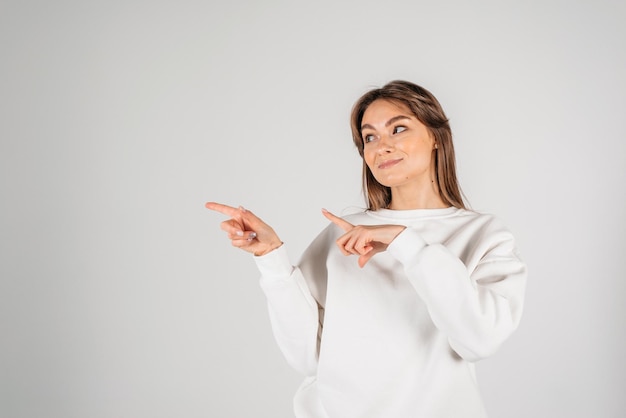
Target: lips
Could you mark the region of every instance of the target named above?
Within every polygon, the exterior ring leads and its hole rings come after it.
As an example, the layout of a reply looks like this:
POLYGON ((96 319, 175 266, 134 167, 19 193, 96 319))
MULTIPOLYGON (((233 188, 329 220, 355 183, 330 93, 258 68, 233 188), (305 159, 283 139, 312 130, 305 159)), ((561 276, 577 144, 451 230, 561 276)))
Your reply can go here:
POLYGON ((378 167, 380 169, 386 169, 394 166, 402 160, 400 157, 399 159, 395 159, 387 160, 379 164, 378 167))

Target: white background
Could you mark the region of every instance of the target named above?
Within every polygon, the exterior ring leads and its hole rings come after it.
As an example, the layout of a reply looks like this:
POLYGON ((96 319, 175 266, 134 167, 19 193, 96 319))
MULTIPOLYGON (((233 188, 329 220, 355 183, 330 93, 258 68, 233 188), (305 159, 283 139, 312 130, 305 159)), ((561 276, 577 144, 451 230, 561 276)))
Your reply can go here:
POLYGON ((344 214, 363 206, 360 184, 361 162, 351 142, 348 122, 351 105, 364 92, 393 79, 407 79, 430 89, 441 101, 451 121, 457 149, 460 182, 474 209, 498 214, 513 231, 530 270, 525 311, 520 328, 495 356, 478 364, 478 378, 491 417, 623 417, 626 413, 626 364, 625 254, 626 215, 626 3, 619 1, 292 1, 22 1, 0 0, 0 417, 9 418, 291 417, 291 397, 302 379, 286 365, 273 340, 255 267, 249 255, 232 248, 218 227, 223 217, 202 207, 207 199, 250 208, 276 228, 295 260, 325 224, 320 207, 344 214))

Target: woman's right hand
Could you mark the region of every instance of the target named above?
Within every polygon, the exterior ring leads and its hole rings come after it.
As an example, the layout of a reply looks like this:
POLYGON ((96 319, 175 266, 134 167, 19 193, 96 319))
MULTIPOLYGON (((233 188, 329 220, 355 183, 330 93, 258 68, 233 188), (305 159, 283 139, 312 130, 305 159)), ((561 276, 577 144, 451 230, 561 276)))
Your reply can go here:
POLYGON ((282 242, 273 229, 250 211, 241 207, 237 208, 214 202, 209 202, 205 204, 206 208, 219 212, 232 218, 222 222, 220 228, 226 232, 233 246, 240 248, 245 251, 252 253, 256 256, 261 256, 266 254, 281 246, 282 242))

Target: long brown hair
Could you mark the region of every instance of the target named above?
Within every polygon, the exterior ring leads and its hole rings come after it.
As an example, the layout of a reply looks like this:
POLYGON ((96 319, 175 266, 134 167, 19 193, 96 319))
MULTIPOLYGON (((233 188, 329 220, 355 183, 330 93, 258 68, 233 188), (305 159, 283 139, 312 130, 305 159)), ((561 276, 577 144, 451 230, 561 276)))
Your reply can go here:
MULTIPOLYGON (((420 122, 424 124, 433 135, 437 144, 435 163, 435 174, 440 196, 444 203, 459 208, 466 208, 461 190, 456 177, 456 166, 454 149, 449 121, 436 97, 427 90, 413 83, 401 80, 396 80, 388 83, 381 88, 371 90, 364 94, 354 105, 351 114, 351 127, 353 140, 362 159, 364 154, 364 145, 361 130, 362 119, 366 109, 375 101, 381 99, 405 105, 420 122)), ((376 210, 388 207, 391 201, 391 189, 377 182, 363 158, 363 187, 369 210, 376 210)))

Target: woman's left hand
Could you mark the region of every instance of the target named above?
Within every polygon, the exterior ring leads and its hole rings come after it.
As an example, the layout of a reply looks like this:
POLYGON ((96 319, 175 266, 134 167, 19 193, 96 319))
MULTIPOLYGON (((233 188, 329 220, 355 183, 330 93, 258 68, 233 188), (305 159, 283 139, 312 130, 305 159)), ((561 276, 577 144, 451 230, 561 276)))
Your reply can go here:
POLYGON ((361 268, 376 254, 386 250, 388 246, 406 227, 402 225, 353 225, 341 218, 322 208, 323 215, 346 232, 335 242, 344 255, 359 255, 358 263, 361 268))

